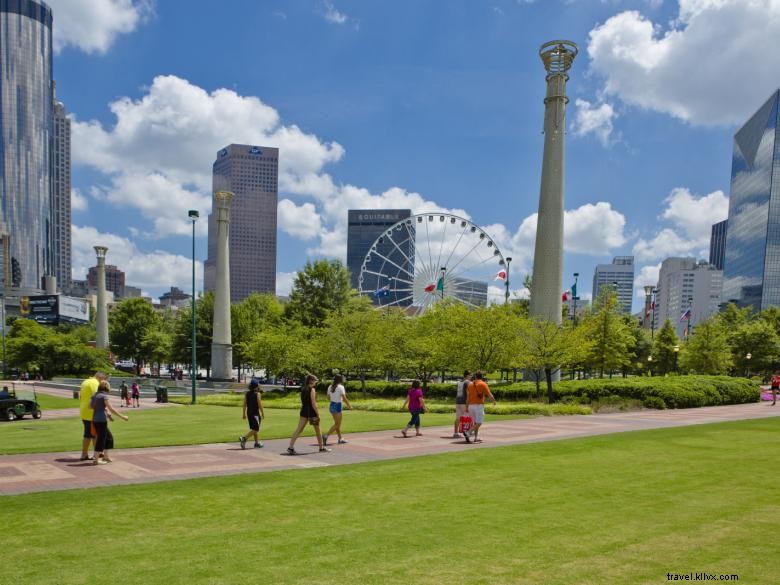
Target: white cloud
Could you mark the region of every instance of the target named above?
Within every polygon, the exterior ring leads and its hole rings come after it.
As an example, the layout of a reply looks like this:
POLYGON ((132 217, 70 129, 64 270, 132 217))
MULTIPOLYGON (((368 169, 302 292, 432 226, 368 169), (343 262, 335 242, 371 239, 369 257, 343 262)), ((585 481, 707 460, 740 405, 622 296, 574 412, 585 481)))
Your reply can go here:
POLYGON ((668 114, 696 125, 729 125, 743 122, 777 86, 777 77, 767 72, 780 70, 780 52, 772 50, 780 33, 780 0, 679 0, 679 16, 665 29, 662 25, 654 23, 637 11, 624 11, 591 30, 587 49, 591 59, 591 69, 604 79, 603 94, 612 95, 631 105, 668 114))
POLYGON ((572 121, 571 128, 575 136, 583 137, 589 134, 593 134, 600 142, 605 147, 610 144, 612 135, 614 128, 613 121, 617 116, 616 112, 611 104, 604 102, 597 104, 593 104, 589 101, 578 98, 575 101, 576 110, 573 122, 572 121))
MULTIPOLYGON (((72 225, 73 264, 72 273, 74 278, 83 278, 90 267, 96 265, 94 245, 103 245, 108 247, 107 264, 116 265, 126 273, 126 283, 143 288, 157 288, 175 286, 187 290, 191 287, 192 269, 192 259, 160 250, 149 252, 143 252, 131 241, 118 235, 100 232, 95 227, 72 225)), ((196 262, 196 286, 202 289, 203 267, 201 262, 196 262)))
POLYGON ((79 189, 73 188, 71 190, 71 209, 74 211, 86 211, 88 207, 88 202, 86 197, 80 193, 79 189))
POLYGON ((276 294, 280 296, 289 296, 291 292, 293 283, 297 275, 297 272, 278 272, 276 276, 276 294))
POLYGON ((652 285, 654 288, 657 284, 661 266, 661 262, 655 265, 647 265, 642 267, 636 276, 634 281, 635 295, 643 299, 645 298, 643 287, 647 285, 652 285))
POLYGON ((52 9, 54 22, 53 31, 54 50, 58 52, 70 45, 87 53, 105 53, 114 42, 119 35, 133 32, 143 20, 151 14, 153 3, 149 0, 46 0, 52 9))
POLYGON ((305 203, 301 205, 297 205, 289 199, 282 199, 278 204, 277 212, 278 216, 278 227, 287 233, 302 240, 307 241, 317 237, 322 230, 321 219, 315 207, 312 203, 305 203))
POLYGON ((340 25, 345 24, 348 19, 347 15, 339 11, 330 0, 323 0, 322 3, 324 11, 323 16, 329 22, 340 25))

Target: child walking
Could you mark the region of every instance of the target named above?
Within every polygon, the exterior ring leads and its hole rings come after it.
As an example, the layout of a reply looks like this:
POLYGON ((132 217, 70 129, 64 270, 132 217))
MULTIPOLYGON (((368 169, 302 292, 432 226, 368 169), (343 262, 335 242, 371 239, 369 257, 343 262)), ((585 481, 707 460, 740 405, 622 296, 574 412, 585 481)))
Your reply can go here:
POLYGON ((131 389, 131 393, 133 405, 134 408, 140 408, 140 391, 137 382, 133 382, 131 389))
POLYGON ((246 449, 246 442, 249 437, 254 437, 254 448, 262 448, 263 444, 259 440, 259 433, 261 421, 264 417, 264 411, 262 403, 259 382, 253 378, 245 395, 243 403, 243 412, 242 417, 245 421, 249 417, 249 433, 238 438, 242 449, 246 449))
POLYGON ((411 415, 411 419, 405 428, 401 432, 404 437, 408 437, 407 433, 413 426, 416 431, 415 436, 422 436, 420 429, 421 424, 420 415, 427 411, 424 400, 420 380, 414 380, 411 387, 408 392, 406 400, 403 406, 405 409, 407 406, 411 415))

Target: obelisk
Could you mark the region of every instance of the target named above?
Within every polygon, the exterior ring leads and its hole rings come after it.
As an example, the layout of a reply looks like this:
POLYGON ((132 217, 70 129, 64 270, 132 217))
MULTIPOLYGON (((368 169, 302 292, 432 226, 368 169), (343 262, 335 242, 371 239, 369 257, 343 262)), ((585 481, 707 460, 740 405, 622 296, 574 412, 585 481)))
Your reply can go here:
POLYGON ((562 319, 563 265, 564 173, 565 109, 568 102, 566 91, 567 73, 578 51, 576 44, 570 41, 555 40, 544 44, 540 50, 540 56, 547 72, 547 90, 545 100, 544 133, 545 137, 535 246, 530 301, 530 316, 547 319, 561 325, 562 319))
POLYGON ((215 287, 213 321, 213 330, 211 360, 211 377, 215 380, 230 380, 232 376, 232 351, 230 275, 229 260, 229 239, 230 205, 234 193, 227 191, 216 191, 214 197, 216 210, 217 234, 217 247, 215 287))
POLYGON ((94 246, 97 260, 97 265, 96 332, 96 347, 99 348, 107 349, 109 345, 108 322, 106 295, 105 259, 108 248, 103 246, 94 246))

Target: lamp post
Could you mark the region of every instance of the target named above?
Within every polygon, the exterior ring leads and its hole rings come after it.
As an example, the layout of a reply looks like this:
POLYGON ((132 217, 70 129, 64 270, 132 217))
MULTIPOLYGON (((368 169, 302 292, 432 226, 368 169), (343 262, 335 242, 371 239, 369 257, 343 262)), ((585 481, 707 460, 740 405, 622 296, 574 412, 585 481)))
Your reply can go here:
POLYGON ((648 370, 651 377, 652 377, 652 365, 653 359, 652 355, 649 355, 647 359, 648 363, 648 370))
POLYGON ((505 305, 508 305, 509 301, 510 291, 510 282, 509 278, 510 278, 509 274, 510 264, 512 260, 511 256, 505 259, 506 269, 505 295, 505 305))
POLYGON ((746 359, 746 377, 750 379, 750 369, 749 365, 752 358, 752 354, 748 352, 745 357, 746 359))
POLYGON ((3 367, 2 371, 4 381, 6 378, 6 373, 7 369, 6 364, 6 357, 5 334, 6 325, 5 304, 5 300, 4 295, 0 295, 0 324, 2 327, 2 353, 3 367))
POLYGON ((572 297, 573 305, 573 310, 572 319, 573 327, 576 327, 576 322, 577 316, 576 312, 577 308, 577 302, 578 298, 577 291, 577 285, 579 273, 573 273, 574 278, 573 293, 572 297))
POLYGON ((652 312, 651 323, 651 342, 654 338, 655 314, 656 301, 657 297, 658 290, 654 289, 652 292, 653 295, 651 305, 652 312))
POLYGON ((196 323, 195 300, 196 295, 195 274, 195 225, 200 213, 196 210, 189 210, 188 214, 192 224, 192 297, 191 301, 192 333, 191 345, 192 343, 191 362, 191 399, 192 405, 196 403, 196 335, 196 323))
POLYGON ((440 268, 441 272, 440 278, 441 288, 441 299, 443 300, 445 296, 445 290, 444 292, 445 285, 445 281, 446 267, 442 267, 440 268))
POLYGON ((676 344, 673 348, 674 353, 675 357, 674 362, 674 369, 675 373, 678 373, 678 355, 680 350, 680 346, 676 344))
POLYGON ((643 287, 645 294, 645 302, 644 315, 643 322, 644 328, 647 328, 647 322, 650 317, 651 307, 651 299, 654 287, 651 285, 646 285, 643 287))

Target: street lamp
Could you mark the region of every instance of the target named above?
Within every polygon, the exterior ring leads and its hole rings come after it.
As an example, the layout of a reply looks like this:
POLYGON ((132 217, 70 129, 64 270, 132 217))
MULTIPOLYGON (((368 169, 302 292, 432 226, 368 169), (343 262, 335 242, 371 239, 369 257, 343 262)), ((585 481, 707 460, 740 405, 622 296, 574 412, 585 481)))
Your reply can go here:
POLYGON ((676 374, 678 371, 678 355, 680 350, 680 346, 676 344, 673 348, 674 353, 675 357, 674 362, 674 370, 676 374))
POLYGON ((747 353, 745 357, 747 361, 746 373, 746 377, 750 379, 750 368, 749 366, 752 355, 751 353, 747 353))
POLYGON ((5 303, 5 299, 3 294, 0 294, 0 326, 2 326, 2 353, 3 367, 2 372, 4 381, 6 378, 6 373, 7 369, 6 364, 6 349, 5 340, 6 326, 5 303))
POLYGON ((572 317, 573 327, 576 327, 576 315, 578 295, 577 294, 577 284, 579 273, 573 273, 574 278, 574 282, 572 294, 573 308, 573 313, 572 317))
POLYGON ((445 295, 444 286, 445 288, 445 283, 444 278, 445 280, 446 267, 442 267, 440 268, 441 272, 440 280, 441 284, 441 296, 442 300, 444 299, 445 295))
POLYGON ((644 317, 643 321, 645 329, 647 326, 647 321, 650 316, 651 306, 651 297, 654 289, 653 285, 644 285, 645 298, 645 302, 644 317))
POLYGON ((652 376, 652 365, 653 359, 652 355, 649 355, 647 359, 648 363, 648 368, 651 378, 652 376))
POLYGON ((192 343, 191 362, 191 400, 192 404, 196 404, 196 323, 195 300, 196 295, 195 280, 195 225, 200 213, 196 210, 189 210, 188 214, 192 224, 192 297, 191 301, 192 333, 191 345, 192 343))
POLYGON ((652 312, 651 323, 651 342, 654 338, 655 315, 657 296, 658 290, 654 289, 652 292, 653 295, 651 305, 652 312))
POLYGON ((505 303, 507 306, 509 302, 510 290, 509 271, 512 258, 510 257, 505 258, 506 270, 505 295, 505 303))

